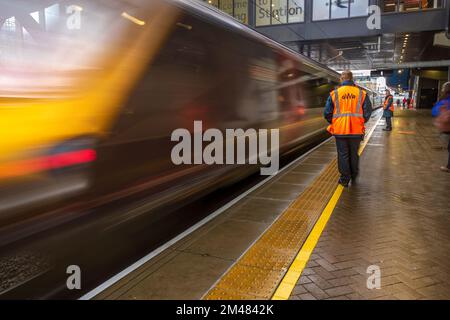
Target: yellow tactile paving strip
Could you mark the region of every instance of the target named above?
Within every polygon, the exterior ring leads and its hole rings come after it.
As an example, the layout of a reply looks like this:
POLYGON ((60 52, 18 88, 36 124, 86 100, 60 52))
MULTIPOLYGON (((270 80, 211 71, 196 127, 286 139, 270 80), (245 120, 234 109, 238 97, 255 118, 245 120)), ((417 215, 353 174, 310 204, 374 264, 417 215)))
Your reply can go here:
POLYGON ((337 168, 336 160, 334 160, 328 166, 298 198, 282 214, 262 236, 233 266, 203 298, 209 300, 270 299, 292 263, 303 243, 335 191, 339 174, 337 168))

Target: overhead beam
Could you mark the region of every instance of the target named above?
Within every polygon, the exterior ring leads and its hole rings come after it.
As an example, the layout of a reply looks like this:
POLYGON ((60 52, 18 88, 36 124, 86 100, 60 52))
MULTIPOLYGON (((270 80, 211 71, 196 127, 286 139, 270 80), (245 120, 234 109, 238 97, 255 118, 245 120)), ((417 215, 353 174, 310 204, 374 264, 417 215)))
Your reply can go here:
POLYGON ((439 60, 437 61, 430 61, 412 62, 408 62, 400 64, 396 63, 390 63, 381 65, 383 66, 377 67, 375 65, 374 69, 380 70, 395 69, 402 69, 419 68, 440 67, 450 67, 450 60, 439 60))

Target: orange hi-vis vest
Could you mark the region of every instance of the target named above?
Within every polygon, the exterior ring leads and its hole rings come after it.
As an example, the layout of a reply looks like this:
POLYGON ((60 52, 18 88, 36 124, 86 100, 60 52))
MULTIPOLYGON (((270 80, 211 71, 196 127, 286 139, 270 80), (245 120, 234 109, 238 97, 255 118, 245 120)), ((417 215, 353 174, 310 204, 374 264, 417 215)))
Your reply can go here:
POLYGON ((387 110, 387 107, 390 102, 391 104, 391 105, 389 109, 389 110, 393 112, 394 110, 393 97, 392 95, 385 97, 384 108, 382 109, 387 110))
POLYGON ((338 88, 330 93, 334 105, 334 109, 332 123, 328 128, 328 130, 331 134, 336 136, 357 135, 365 135, 365 129, 363 112, 363 106, 366 96, 366 92, 358 87, 347 85, 338 88))

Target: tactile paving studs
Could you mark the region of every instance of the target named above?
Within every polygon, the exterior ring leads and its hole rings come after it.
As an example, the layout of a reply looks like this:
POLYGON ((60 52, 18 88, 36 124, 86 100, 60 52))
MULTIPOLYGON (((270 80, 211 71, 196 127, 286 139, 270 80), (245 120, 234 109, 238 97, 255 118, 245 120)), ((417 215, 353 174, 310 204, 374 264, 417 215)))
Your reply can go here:
POLYGON ((333 160, 327 167, 282 214, 279 218, 263 235, 238 261, 206 295, 204 299, 213 300, 269 299, 270 299, 301 247, 335 190, 337 185, 338 174, 336 160, 333 160))

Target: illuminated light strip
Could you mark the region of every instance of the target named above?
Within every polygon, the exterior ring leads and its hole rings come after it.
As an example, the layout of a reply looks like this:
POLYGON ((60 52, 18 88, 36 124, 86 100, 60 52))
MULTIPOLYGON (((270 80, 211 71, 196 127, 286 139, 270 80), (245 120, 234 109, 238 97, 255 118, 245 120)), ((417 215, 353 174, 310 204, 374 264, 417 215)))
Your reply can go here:
POLYGON ((144 26, 146 23, 146 22, 137 18, 132 16, 125 12, 124 12, 120 15, 124 18, 140 26, 144 26))
POLYGON ((53 169, 58 169, 71 166, 92 162, 96 160, 96 151, 91 149, 82 150, 64 153, 28 160, 21 161, 16 163, 8 164, 0 166, 0 178, 9 178, 31 174, 53 169))
MULTIPOLYGON (((335 208, 343 192, 344 188, 342 185, 338 185, 333 195, 314 226, 314 227, 291 265, 277 289, 272 297, 272 300, 288 300, 309 260, 335 208)), ((381 118, 381 116, 371 129, 369 134, 361 146, 359 152, 360 156, 368 143, 381 118)))

